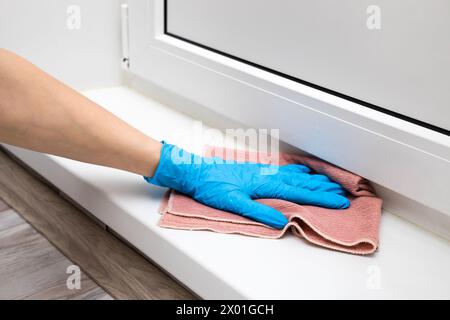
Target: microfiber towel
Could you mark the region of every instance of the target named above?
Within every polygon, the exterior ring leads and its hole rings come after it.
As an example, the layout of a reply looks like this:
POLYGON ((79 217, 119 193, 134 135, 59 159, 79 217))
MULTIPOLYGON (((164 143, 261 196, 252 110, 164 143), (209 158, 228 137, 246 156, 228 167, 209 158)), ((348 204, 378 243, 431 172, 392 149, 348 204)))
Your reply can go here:
MULTIPOLYGON (((288 224, 281 230, 275 229, 260 223, 241 216, 206 206, 184 195, 172 190, 167 191, 160 207, 161 218, 159 222, 160 227, 189 230, 208 230, 223 233, 233 233, 257 237, 277 239, 281 237, 290 230, 296 235, 305 239, 311 243, 326 248, 354 254, 368 255, 376 251, 379 244, 379 230, 382 202, 377 196, 367 180, 357 175, 314 157, 301 155, 279 153, 278 165, 282 165, 294 163, 306 165, 312 169, 313 173, 324 174, 333 180, 341 184, 349 193, 350 207, 344 210, 328 209, 320 207, 307 205, 300 205, 283 200, 275 199, 260 199, 256 201, 266 204, 282 212, 289 220, 288 224)), ((222 157, 226 154, 228 159, 230 154, 240 161, 257 161, 261 163, 274 163, 272 157, 262 153, 255 154, 238 150, 228 150, 216 147, 208 147, 205 155, 222 157)))

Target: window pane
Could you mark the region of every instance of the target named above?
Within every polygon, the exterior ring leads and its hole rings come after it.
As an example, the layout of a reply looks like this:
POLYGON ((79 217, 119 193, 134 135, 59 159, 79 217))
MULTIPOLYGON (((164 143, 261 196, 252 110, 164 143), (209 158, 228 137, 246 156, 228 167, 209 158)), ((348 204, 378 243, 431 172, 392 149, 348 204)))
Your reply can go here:
POLYGON ((299 0, 167 0, 167 33, 174 35, 296 78, 436 126, 450 130, 450 0, 379 0, 376 7, 371 6, 374 1, 356 0, 317 0, 313 1, 299 0))

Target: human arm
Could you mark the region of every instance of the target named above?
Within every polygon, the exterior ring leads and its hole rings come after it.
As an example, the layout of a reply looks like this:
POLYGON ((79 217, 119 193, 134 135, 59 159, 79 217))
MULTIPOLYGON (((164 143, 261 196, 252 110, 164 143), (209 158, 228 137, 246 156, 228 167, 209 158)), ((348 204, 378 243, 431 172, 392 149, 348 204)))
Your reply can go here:
MULTIPOLYGON (((236 162, 221 164, 215 162, 209 163, 206 158, 187 153, 175 146, 161 143, 147 136, 103 108, 52 77, 27 61, 10 52, 0 49, 0 141, 33 150, 47 153, 85 162, 119 169, 145 176, 147 181, 156 185, 171 188, 188 195, 196 200, 209 206, 235 213, 277 228, 283 228, 288 221, 279 211, 252 200, 260 198, 277 198, 299 203, 341 209, 348 207, 349 201, 345 197, 345 190, 339 185, 322 175, 311 175, 308 168, 300 165, 281 166, 275 175, 261 174, 261 164, 236 162), (172 155, 183 153, 189 158, 201 160, 198 163, 177 163, 172 155)), ((149 126, 153 119, 148 119, 149 126)))
POLYGON ((161 147, 161 143, 147 136, 92 101, 55 79, 24 59, 6 50, 0 49, 0 141, 6 143, 37 151, 56 155, 81 161, 115 168, 135 173, 144 176, 152 175, 159 161, 161 147))

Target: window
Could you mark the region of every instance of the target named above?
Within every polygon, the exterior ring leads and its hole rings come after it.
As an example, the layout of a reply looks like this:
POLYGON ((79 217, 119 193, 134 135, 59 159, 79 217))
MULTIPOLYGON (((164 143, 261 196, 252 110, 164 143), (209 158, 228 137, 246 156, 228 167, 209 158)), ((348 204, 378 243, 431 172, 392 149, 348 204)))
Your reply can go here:
POLYGON ((450 112, 447 106, 450 99, 450 54, 448 37, 449 21, 444 18, 450 6, 446 0, 414 1, 378 1, 382 13, 380 30, 367 30, 366 25, 368 1, 349 0, 342 2, 320 0, 316 1, 284 0, 272 1, 244 0, 129 0, 130 72, 232 119, 253 127, 280 129, 281 139, 308 152, 361 175, 378 184, 431 208, 450 215, 450 201, 448 197, 448 182, 450 178, 450 112))
POLYGON ((417 1, 377 1, 377 6, 371 6, 371 2, 356 0, 339 1, 327 0, 308 1, 290 0, 166 0, 166 34, 221 53, 300 82, 357 102, 364 106, 374 108, 441 132, 450 133, 450 59, 449 22, 450 3, 445 0, 417 1), (377 18, 378 25, 372 28, 369 19, 377 18))

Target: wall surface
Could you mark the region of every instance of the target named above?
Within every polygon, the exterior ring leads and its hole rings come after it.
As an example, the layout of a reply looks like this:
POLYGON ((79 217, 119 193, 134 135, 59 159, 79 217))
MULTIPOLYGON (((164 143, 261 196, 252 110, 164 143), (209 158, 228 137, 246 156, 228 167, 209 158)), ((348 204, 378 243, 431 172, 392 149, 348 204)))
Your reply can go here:
POLYGON ((41 0, 37 1, 23 0, 0 0, 0 47, 13 51, 23 56, 62 81, 78 89, 88 89, 107 86, 117 85, 121 83, 120 54, 120 3, 126 1, 114 0, 41 0))

